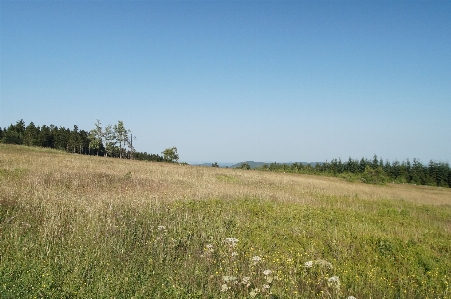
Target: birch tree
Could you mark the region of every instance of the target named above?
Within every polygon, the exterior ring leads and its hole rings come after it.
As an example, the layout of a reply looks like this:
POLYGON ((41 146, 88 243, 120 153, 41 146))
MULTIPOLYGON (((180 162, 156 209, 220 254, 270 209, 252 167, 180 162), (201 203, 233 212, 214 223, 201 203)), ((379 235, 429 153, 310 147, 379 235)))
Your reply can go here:
POLYGON ((112 156, 114 149, 116 146, 117 140, 116 133, 112 126, 110 125, 108 125, 105 129, 103 135, 105 142, 105 156, 109 156, 108 155, 112 156))
POLYGON ((102 129, 100 121, 97 119, 95 125, 95 129, 91 130, 89 136, 90 140, 89 147, 91 149, 96 149, 97 153, 97 157, 98 156, 103 137, 103 129, 102 129))
POLYGON ((119 145, 120 154, 120 158, 122 158, 123 148, 128 140, 128 134, 130 131, 125 129, 123 121, 121 121, 119 120, 117 125, 114 126, 114 130, 116 135, 116 140, 118 141, 119 145))

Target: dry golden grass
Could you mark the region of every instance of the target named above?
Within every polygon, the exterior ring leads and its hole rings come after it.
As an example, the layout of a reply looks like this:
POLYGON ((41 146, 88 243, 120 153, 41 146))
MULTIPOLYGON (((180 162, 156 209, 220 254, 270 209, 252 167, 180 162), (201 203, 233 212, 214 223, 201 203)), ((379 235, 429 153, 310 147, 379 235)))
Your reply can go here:
MULTIPOLYGON (((423 186, 391 184, 384 186, 350 182, 335 178, 311 175, 291 174, 233 169, 187 166, 172 164, 124 160, 100 157, 75 155, 44 150, 31 151, 12 145, 0 145, 0 168, 23 177, 21 189, 33 197, 50 198, 56 200, 69 198, 88 201, 110 200, 114 198, 122 200, 130 200, 137 204, 148 200, 171 201, 185 199, 229 199, 247 197, 296 202, 301 204, 316 205, 322 203, 318 198, 331 196, 338 197, 356 197, 361 200, 399 200, 424 205, 451 205, 451 189, 423 186)), ((4 195, 17 193, 16 185, 9 186, 5 181, 2 192, 4 195)))
MULTIPOLYGON (((222 276, 245 275, 264 283, 264 276, 246 263, 255 255, 261 255, 267 267, 279 273, 271 290, 285 298, 339 298, 350 295, 399 298, 420 297, 430 293, 434 299, 449 296, 451 247, 451 189, 409 185, 371 185, 320 176, 193 166, 125 160, 69 154, 46 149, 0 144, 0 238, 3 252, 0 256, 1 298, 66 297, 90 297, 101 292, 103 297, 204 298, 218 297, 232 298, 234 293, 221 293, 222 276), (334 271, 310 273, 303 268, 306 261, 327 259, 334 264, 334 271), (234 262, 222 240, 228 237, 240 238, 239 259, 234 262), (341 289, 331 289, 325 281, 338 275, 343 283, 341 289), (206 256, 202 251, 208 242, 214 247, 216 256, 206 256), (39 269, 43 274, 33 277, 33 269, 39 269), (190 268, 197 269, 194 273, 183 271, 190 268), (50 278, 44 283, 44 274, 50 278), (39 290, 30 286, 41 285, 39 290)), ((236 289, 243 296, 250 297, 250 290, 236 289)), ((261 293, 259 298, 269 297, 261 293)))

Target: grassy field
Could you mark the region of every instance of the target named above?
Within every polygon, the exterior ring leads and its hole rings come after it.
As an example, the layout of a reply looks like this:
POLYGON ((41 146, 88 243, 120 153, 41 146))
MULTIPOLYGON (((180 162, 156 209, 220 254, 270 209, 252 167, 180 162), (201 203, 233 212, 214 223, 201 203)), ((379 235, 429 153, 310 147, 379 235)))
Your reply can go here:
POLYGON ((75 155, 44 149, 0 144, 0 298, 354 298, 451 298, 451 189, 408 185, 371 185, 347 182, 336 178, 254 171, 186 166, 75 155))

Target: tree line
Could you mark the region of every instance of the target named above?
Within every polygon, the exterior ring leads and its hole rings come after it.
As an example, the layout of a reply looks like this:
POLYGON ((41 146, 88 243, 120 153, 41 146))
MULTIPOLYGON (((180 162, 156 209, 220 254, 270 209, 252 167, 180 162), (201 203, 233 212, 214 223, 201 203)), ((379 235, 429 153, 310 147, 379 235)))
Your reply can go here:
POLYGON ((72 129, 50 125, 36 126, 32 121, 26 126, 22 118, 15 125, 11 124, 8 128, 0 128, 0 142, 7 144, 13 144, 51 148, 79 154, 131 159, 161 162, 178 162, 179 158, 176 147, 168 148, 163 151, 161 155, 155 154, 149 154, 145 152, 136 152, 132 141, 136 139, 130 130, 126 129, 123 122, 119 120, 117 124, 103 127, 100 121, 96 120, 93 129, 89 131, 81 130, 76 124, 72 129))
MULTIPOLYGON (((94 128, 89 131, 81 130, 75 125, 72 129, 50 125, 36 126, 32 121, 26 126, 22 119, 6 128, 0 128, 0 142, 8 144, 15 144, 51 148, 79 154, 162 162, 178 162, 179 158, 176 147, 168 148, 163 151, 161 155, 135 151, 133 144, 134 137, 130 130, 126 129, 122 120, 116 124, 103 127, 98 119, 94 124, 94 128)), ((308 164, 298 163, 286 164, 274 163, 266 164, 257 168, 258 170, 336 176, 351 181, 359 181, 376 184, 389 182, 439 186, 451 188, 451 170, 449 164, 432 160, 426 165, 422 164, 418 159, 389 162, 375 156, 371 159, 362 158, 359 160, 350 158, 344 162, 339 159, 334 159, 329 162, 308 164)), ((252 168, 245 163, 239 167, 246 170, 252 168)), ((215 162, 212 167, 220 167, 215 162)))
POLYGON ((324 175, 335 176, 343 178, 350 181, 361 181, 366 183, 381 184, 390 182, 397 183, 405 183, 421 185, 427 185, 451 188, 451 170, 448 163, 438 162, 431 160, 427 165, 423 165, 418 159, 413 159, 412 163, 409 159, 401 162, 397 161, 392 162, 386 161, 374 155, 373 159, 362 158, 359 160, 350 158, 344 162, 339 159, 334 159, 329 162, 310 164, 296 163, 290 164, 270 163, 258 168, 259 170, 324 175))

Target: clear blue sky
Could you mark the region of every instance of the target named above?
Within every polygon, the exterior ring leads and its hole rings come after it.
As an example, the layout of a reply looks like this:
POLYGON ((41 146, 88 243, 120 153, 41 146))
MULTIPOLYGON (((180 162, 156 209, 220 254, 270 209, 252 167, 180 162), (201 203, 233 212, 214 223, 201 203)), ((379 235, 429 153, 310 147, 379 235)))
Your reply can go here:
POLYGON ((433 160, 451 162, 451 1, 16 1, 0 0, 0 28, 1 40, 0 127, 6 127, 20 119, 40 125, 53 125, 91 130, 97 118, 105 125, 122 120, 137 138, 135 142, 137 150, 158 153, 168 147, 177 146, 182 161, 192 162, 287 161, 317 161, 378 156, 391 161, 418 158, 424 163, 433 160))

